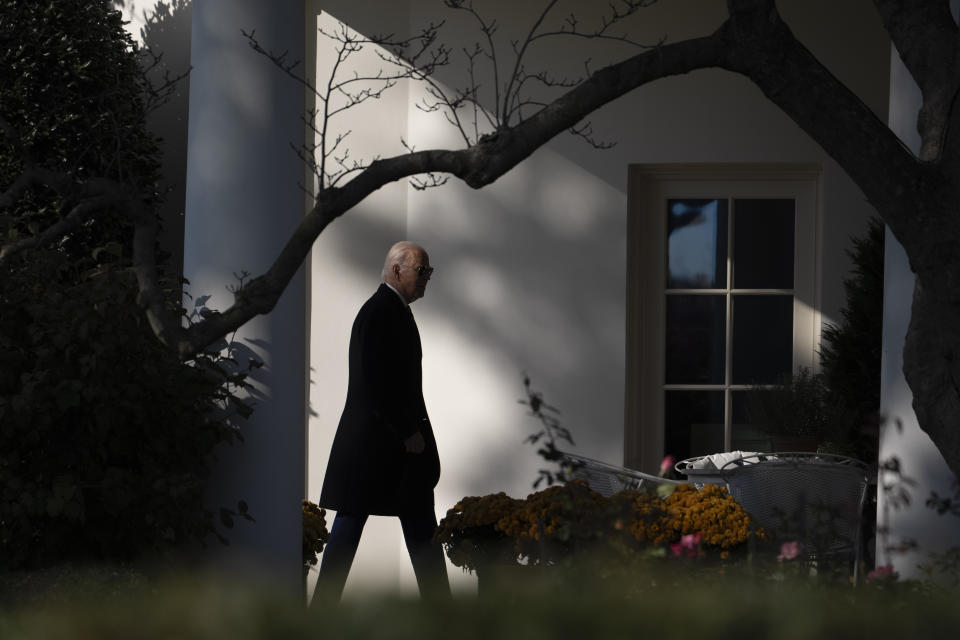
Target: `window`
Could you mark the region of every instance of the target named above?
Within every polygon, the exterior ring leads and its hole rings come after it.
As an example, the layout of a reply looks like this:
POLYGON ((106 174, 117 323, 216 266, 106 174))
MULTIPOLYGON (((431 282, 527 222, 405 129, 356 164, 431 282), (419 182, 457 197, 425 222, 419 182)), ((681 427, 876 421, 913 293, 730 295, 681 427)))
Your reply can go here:
POLYGON ((813 367, 818 319, 815 285, 818 167, 790 165, 712 165, 656 166, 631 166, 629 208, 627 372, 625 463, 647 470, 656 469, 665 453, 681 458, 734 449, 768 450, 768 436, 748 423, 745 406, 746 392, 754 385, 770 384, 801 367, 813 367))

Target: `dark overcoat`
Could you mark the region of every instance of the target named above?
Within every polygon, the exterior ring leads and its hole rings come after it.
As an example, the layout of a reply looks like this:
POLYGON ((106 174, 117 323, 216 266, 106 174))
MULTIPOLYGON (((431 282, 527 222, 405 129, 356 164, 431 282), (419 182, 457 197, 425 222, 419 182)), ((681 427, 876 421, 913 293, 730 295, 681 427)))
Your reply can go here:
POLYGON ((418 329, 409 307, 386 284, 382 284, 360 309, 353 324, 349 348, 349 377, 347 398, 330 453, 321 495, 318 504, 322 507, 344 513, 376 515, 395 515, 433 503, 433 489, 439 480, 440 466, 436 443, 426 410, 422 390, 421 345, 418 329), (418 454, 405 452, 404 441, 418 431, 424 436, 425 450, 418 454))

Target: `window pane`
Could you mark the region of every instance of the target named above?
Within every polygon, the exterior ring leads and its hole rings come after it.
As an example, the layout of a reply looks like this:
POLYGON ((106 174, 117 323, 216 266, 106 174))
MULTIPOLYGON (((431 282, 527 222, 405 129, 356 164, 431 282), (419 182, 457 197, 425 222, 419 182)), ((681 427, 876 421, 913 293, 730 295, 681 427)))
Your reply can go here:
POLYGON ((731 391, 731 450, 739 450, 747 452, 773 452, 773 441, 768 429, 764 425, 756 424, 754 417, 755 411, 751 411, 751 402, 755 402, 754 395, 765 393, 764 391, 731 391))
POLYGON ((725 375, 725 295, 667 295, 666 300, 665 383, 670 384, 723 384, 725 375))
POLYGON ((738 199, 734 201, 733 279, 735 288, 767 288, 794 289, 794 199, 738 199))
POLYGON ((679 460, 694 456, 705 455, 724 451, 724 391, 664 391, 665 429, 664 450, 666 455, 672 455, 679 460))
POLYGON ((734 295, 733 306, 732 384, 772 384, 784 375, 788 375, 792 369, 793 339, 793 297, 789 295, 734 295))
POLYGON ((667 288, 726 288, 727 234, 728 200, 682 199, 672 199, 668 201, 667 241, 667 288))

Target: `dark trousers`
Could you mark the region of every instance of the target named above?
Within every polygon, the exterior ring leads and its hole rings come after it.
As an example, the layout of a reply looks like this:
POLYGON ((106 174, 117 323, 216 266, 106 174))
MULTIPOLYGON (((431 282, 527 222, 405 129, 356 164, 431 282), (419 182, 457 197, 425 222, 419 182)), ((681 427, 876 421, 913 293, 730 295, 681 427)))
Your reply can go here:
MULTIPOLYGON (((442 547, 432 541, 437 525, 434 509, 430 506, 399 515, 406 546, 411 559, 421 597, 450 597, 450 591, 442 547)), ((322 553, 318 581, 312 604, 320 599, 339 600, 357 549, 368 516, 364 514, 353 514, 338 512, 331 527, 330 536, 322 553)))

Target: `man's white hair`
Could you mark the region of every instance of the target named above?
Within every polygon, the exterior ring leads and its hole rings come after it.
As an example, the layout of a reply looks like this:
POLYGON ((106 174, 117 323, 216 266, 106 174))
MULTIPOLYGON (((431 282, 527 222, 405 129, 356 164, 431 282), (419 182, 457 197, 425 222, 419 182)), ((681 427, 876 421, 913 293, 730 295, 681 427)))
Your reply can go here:
POLYGON ((424 252, 423 248, 415 243, 408 241, 401 241, 394 244, 387 253, 382 272, 382 278, 384 282, 392 280, 392 270, 394 265, 404 265, 409 256, 416 252, 424 252))

